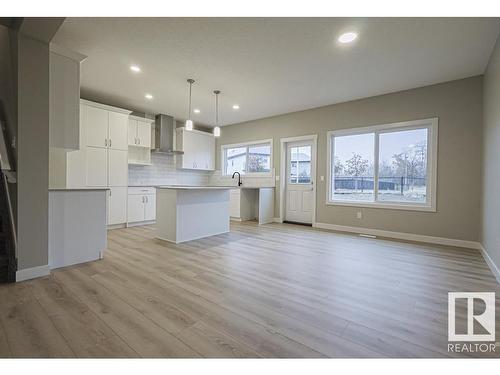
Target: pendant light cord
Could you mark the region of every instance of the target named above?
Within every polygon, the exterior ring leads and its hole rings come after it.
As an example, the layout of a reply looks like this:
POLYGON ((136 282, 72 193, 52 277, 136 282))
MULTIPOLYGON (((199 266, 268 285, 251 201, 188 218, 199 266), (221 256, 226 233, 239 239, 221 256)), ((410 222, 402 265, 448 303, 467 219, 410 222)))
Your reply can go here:
POLYGON ((189 82, 189 97, 188 114, 188 118, 190 121, 191 117, 191 110, 192 94, 192 82, 189 82))
POLYGON ((189 96, 188 113, 188 120, 191 120, 191 115, 192 97, 192 85, 195 81, 195 80, 191 78, 186 81, 189 83, 189 96))
POLYGON ((214 90, 215 97, 216 115, 216 126, 219 126, 219 102, 218 97, 220 93, 220 90, 214 90))

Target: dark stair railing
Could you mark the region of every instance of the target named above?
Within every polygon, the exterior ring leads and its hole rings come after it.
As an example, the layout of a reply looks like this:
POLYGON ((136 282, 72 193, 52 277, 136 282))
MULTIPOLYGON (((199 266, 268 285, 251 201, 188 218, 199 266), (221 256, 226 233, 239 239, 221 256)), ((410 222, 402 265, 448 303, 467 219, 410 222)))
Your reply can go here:
POLYGON ((0 283, 10 282, 14 282, 17 269, 17 241, 15 225, 15 221, 11 199, 9 192, 9 186, 15 188, 16 184, 16 174, 13 161, 14 160, 11 139, 8 131, 3 103, 0 102, 0 283))

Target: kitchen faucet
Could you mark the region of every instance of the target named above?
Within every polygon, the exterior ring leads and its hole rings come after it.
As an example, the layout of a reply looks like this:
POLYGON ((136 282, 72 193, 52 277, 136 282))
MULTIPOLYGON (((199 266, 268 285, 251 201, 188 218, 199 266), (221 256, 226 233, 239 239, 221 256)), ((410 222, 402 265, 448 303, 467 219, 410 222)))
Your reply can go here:
POLYGON ((242 184, 241 180, 241 176, 239 172, 234 172, 232 176, 232 179, 234 179, 236 174, 238 174, 238 186, 241 186, 242 184))

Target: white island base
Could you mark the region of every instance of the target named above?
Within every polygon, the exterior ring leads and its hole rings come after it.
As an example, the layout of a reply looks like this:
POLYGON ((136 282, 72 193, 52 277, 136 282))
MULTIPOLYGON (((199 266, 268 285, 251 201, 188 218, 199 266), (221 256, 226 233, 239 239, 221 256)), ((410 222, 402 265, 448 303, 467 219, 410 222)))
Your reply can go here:
POLYGON ((156 238, 174 243, 178 243, 230 232, 229 198, 230 200, 229 187, 199 187, 177 186, 159 186, 157 190, 156 213, 156 238))

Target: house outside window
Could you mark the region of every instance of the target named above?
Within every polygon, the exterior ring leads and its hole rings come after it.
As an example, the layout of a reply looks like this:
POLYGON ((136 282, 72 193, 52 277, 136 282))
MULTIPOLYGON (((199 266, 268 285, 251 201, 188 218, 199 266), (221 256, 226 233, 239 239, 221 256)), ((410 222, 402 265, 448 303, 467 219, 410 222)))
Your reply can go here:
POLYGON ((267 175, 271 174, 272 162, 272 140, 264 140, 262 141, 251 142, 231 145, 223 145, 222 148, 221 158, 222 162, 222 173, 225 175, 231 175, 235 172, 239 172, 243 175, 267 175))
POLYGON ((328 132, 328 181, 327 204, 432 211, 436 211, 437 148, 438 118, 426 119, 328 132))

